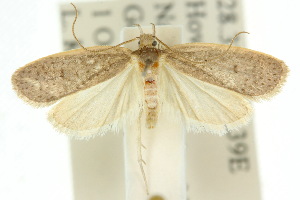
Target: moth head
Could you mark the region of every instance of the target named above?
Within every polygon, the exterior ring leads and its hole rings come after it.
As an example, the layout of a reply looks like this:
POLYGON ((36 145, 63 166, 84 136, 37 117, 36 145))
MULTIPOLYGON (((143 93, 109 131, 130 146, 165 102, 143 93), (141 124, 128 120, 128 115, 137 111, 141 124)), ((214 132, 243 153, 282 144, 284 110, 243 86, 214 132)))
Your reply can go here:
POLYGON ((140 31, 140 36, 138 37, 139 41, 138 43, 139 45, 140 50, 142 48, 155 48, 157 46, 158 42, 156 41, 155 30, 155 26, 156 25, 152 24, 153 30, 153 34, 144 34, 142 29, 140 25, 138 24, 135 25, 138 26, 138 27, 140 31))

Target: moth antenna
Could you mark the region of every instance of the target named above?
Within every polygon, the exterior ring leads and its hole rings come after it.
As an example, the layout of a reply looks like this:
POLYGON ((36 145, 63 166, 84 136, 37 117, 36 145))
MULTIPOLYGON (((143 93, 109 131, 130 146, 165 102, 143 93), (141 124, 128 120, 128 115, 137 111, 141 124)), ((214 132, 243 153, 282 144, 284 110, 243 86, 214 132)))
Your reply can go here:
MULTIPOLYGON (((190 62, 195 63, 195 61, 192 61, 187 58, 184 57, 179 54, 179 52, 177 52, 171 49, 168 45, 163 42, 158 38, 155 36, 156 40, 160 42, 158 43, 160 43, 164 46, 169 50, 174 53, 178 55, 177 56, 185 60, 190 62)), ((196 63, 198 63, 197 61, 196 63)))
POLYGON ((137 26, 139 28, 141 36, 142 35, 144 34, 142 29, 140 25, 141 24, 134 24, 134 26, 137 26))
POLYGON ((210 59, 206 59, 202 61, 192 61, 190 60, 186 57, 180 55, 179 52, 177 52, 173 50, 168 46, 156 37, 155 38, 168 49, 172 52, 176 54, 177 54, 177 56, 189 62, 194 63, 198 63, 202 64, 209 61, 215 60, 219 58, 224 56, 230 49, 233 43, 237 36, 243 33, 251 34, 248 32, 240 32, 236 34, 231 41, 230 45, 229 46, 226 51, 217 56, 210 59))
POLYGON ((239 35, 243 33, 251 34, 248 32, 242 31, 244 32, 239 32, 233 37, 229 46, 226 51, 222 53, 218 56, 214 57, 210 59, 206 59, 205 62, 217 59, 224 56, 230 49, 234 41, 237 37, 239 35))
POLYGON ((152 25, 153 33, 154 38, 156 33, 155 25, 153 23, 149 23, 152 25))
POLYGON ((175 53, 178 53, 173 50, 166 44, 160 40, 160 39, 155 36, 155 38, 158 42, 159 40, 159 44, 160 43, 164 46, 171 51, 175 53))
POLYGON ((69 3, 74 7, 75 11, 75 16, 72 26, 72 32, 73 36, 77 42, 83 49, 87 50, 89 50, 85 48, 80 42, 76 36, 75 32, 74 28, 75 30, 75 24, 77 20, 78 16, 78 11, 76 6, 72 3, 69 3))
POLYGON ((105 51, 118 47, 127 43, 133 42, 134 41, 138 39, 138 37, 132 39, 121 43, 117 45, 100 50, 90 50, 83 46, 80 42, 76 36, 75 31, 75 24, 77 20, 78 16, 78 11, 76 6, 72 3, 69 3, 74 7, 76 15, 75 16, 72 26, 72 30, 73 36, 79 45, 85 50, 91 52, 101 52, 105 51))

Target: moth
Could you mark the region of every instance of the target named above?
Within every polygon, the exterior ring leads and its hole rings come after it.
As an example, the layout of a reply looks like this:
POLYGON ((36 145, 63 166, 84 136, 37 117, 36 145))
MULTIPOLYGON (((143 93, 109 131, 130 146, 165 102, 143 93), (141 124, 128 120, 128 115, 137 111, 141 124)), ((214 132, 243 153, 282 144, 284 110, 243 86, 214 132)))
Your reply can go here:
MULTIPOLYGON (((37 107, 48 106, 58 102, 49 113, 48 119, 58 130, 69 135, 81 138, 88 138, 97 134, 102 135, 108 132, 120 130, 124 125, 143 124, 150 129, 154 128, 159 121, 160 111, 171 111, 178 116, 188 131, 196 133, 205 131, 218 134, 222 134, 246 124, 250 119, 252 112, 250 101, 268 99, 277 94, 286 79, 288 68, 284 62, 272 56, 245 48, 228 45, 201 43, 194 43, 182 44, 169 47, 155 35, 155 27, 153 23, 153 34, 144 34, 141 25, 137 25, 140 30, 140 36, 115 46, 98 46, 86 48, 78 40, 74 32, 74 27, 77 17, 77 12, 72 28, 74 37, 82 48, 51 55, 32 62, 17 70, 12 76, 12 84, 19 97, 31 105, 37 107), (126 43, 138 41, 140 47, 134 51, 120 46, 126 43), (142 113, 146 114, 146 122, 140 122, 142 113), (163 48, 158 48, 159 43, 163 48)), ((141 154, 138 160, 142 162, 141 154)))

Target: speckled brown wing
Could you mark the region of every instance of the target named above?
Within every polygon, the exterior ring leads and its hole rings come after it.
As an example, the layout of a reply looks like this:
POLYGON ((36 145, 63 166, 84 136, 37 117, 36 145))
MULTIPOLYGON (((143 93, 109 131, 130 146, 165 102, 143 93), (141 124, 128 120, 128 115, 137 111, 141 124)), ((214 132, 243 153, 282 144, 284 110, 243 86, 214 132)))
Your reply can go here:
MULTIPOLYGON (((119 47, 102 52, 93 53, 82 49, 73 50, 51 55, 32 62, 19 69, 13 74, 12 79, 13 88, 15 89, 20 98, 21 98, 30 104, 37 107, 50 105, 59 99, 75 92, 89 88, 97 84, 105 81, 113 77, 117 74, 124 70, 131 57, 131 50, 124 48, 119 47)), ((97 46, 88 48, 92 50, 99 50, 107 48, 109 46, 97 46)))
POLYGON ((268 98, 277 93, 284 82, 288 73, 288 69, 284 62, 272 56, 259 52, 239 47, 231 47, 229 51, 222 56, 221 55, 228 49, 228 45, 201 43, 191 43, 189 44, 176 45, 170 48, 179 53, 176 53, 166 50, 165 58, 165 62, 176 69, 190 76, 209 83, 226 88, 255 99, 268 98), (201 63, 194 63, 196 62, 203 62, 201 63))

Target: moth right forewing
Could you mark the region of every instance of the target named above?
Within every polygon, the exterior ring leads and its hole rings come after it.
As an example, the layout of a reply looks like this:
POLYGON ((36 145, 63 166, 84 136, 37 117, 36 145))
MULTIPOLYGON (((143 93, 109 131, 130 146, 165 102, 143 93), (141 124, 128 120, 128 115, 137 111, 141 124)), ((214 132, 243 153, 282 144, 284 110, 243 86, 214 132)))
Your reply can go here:
POLYGON ((200 43, 192 43, 188 44, 176 45, 171 48, 175 53, 166 50, 165 61, 176 69, 188 75, 203 81, 205 81, 215 85, 230 89, 254 99, 258 99, 269 98, 278 92, 285 80, 288 72, 288 69, 284 62, 272 56, 263 53, 240 47, 231 47, 227 53, 228 45, 200 43), (183 60, 181 57, 187 58, 183 60))
POLYGON ((159 80, 160 80, 161 100, 164 102, 163 107, 164 111, 170 113, 170 118, 175 121, 177 116, 176 111, 181 115, 180 119, 183 119, 187 130, 195 133, 199 133, 205 131, 222 135, 226 133, 229 130, 233 130, 247 123, 251 119, 252 111, 252 107, 248 100, 243 97, 244 96, 228 89, 211 84, 181 73, 172 66, 162 61, 159 80))
MULTIPOLYGON (((32 62, 19 69, 13 74, 12 79, 13 88, 14 88, 19 96, 28 103, 36 107, 50 105, 63 97, 81 90, 86 89, 97 84, 105 81, 113 77, 117 74, 124 70, 131 57, 131 50, 124 48, 119 47, 102 52, 93 53, 82 49, 78 49, 51 55, 32 62)), ((100 46, 96 47, 90 47, 89 50, 99 50, 109 48, 106 46, 100 46)))

